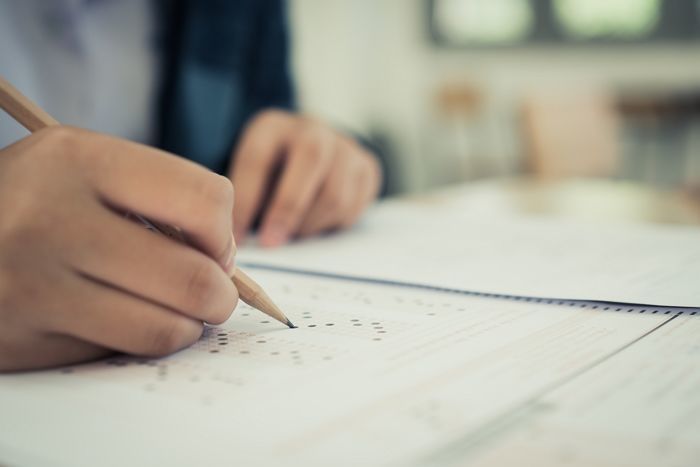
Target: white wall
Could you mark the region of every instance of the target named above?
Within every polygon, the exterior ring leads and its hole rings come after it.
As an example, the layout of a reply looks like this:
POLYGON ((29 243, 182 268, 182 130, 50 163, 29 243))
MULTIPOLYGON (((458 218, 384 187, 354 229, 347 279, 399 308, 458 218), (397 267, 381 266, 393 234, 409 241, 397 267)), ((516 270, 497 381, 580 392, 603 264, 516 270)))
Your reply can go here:
POLYGON ((615 89, 637 86, 662 88, 700 86, 700 46, 672 44, 645 47, 561 48, 543 46, 497 50, 454 50, 436 49, 429 42, 426 23, 426 2, 419 0, 290 0, 290 11, 294 45, 294 64, 302 107, 307 112, 325 117, 337 124, 361 131, 380 129, 387 134, 395 145, 401 190, 421 190, 459 178, 470 178, 469 169, 447 148, 456 137, 450 126, 437 112, 435 102, 436 88, 447 81, 464 80, 474 84, 484 96, 483 110, 469 138, 478 142, 479 151, 488 154, 493 174, 517 170, 521 153, 516 124, 518 104, 523 93, 532 88, 589 86, 598 85, 615 89))

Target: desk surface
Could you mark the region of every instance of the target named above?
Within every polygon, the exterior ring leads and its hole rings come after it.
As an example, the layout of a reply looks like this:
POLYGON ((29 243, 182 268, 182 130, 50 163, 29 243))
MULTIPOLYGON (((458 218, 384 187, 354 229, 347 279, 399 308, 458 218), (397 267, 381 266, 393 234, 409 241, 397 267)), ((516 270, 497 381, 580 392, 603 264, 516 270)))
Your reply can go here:
MULTIPOLYGON (((384 282, 346 279, 332 274, 295 274, 290 271, 258 268, 254 275, 300 327, 293 331, 261 317, 242 303, 229 322, 209 329, 197 344, 170 357, 156 360, 123 357, 54 371, 0 376, 0 465, 34 466, 151 465, 238 465, 341 466, 376 465, 500 467, 514 465, 554 466, 700 466, 700 310, 540 299, 509 299, 384 282)), ((568 216, 592 221, 698 223, 697 211, 679 195, 659 193, 626 184, 580 181, 546 185, 520 180, 496 180, 445 189, 437 193, 391 201, 366 216, 376 230, 402 229, 407 217, 446 214, 451 222, 464 213, 460 242, 470 232, 472 218, 497 221, 515 212, 535 216, 568 216), (402 209, 401 203, 412 203, 429 209, 402 209)), ((306 263, 326 258, 339 262, 339 250, 348 248, 346 236, 316 240, 336 250, 333 254, 303 255, 306 263)), ((399 264, 408 255, 406 270, 415 268, 415 258, 399 248, 398 255, 378 262, 399 264)), ((675 273, 680 269, 675 257, 657 270, 675 273)), ((382 252, 402 246, 397 242, 381 242, 382 252)), ((632 230, 692 230, 690 241, 695 246, 695 229, 627 229, 632 230)), ((690 271, 690 289, 695 290, 696 272, 690 271)), ((497 253, 515 264, 505 248, 497 253)), ((531 277, 542 259, 526 272, 531 277)), ((506 268, 497 267, 498 278, 502 278, 506 268)))

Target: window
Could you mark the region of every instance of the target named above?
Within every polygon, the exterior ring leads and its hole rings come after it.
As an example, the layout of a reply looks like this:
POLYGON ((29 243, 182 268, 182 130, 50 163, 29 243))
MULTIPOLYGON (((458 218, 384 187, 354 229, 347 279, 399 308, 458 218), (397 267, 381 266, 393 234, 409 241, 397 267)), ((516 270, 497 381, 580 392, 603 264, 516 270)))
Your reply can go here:
POLYGON ((533 43, 577 44, 582 43, 621 43, 634 44, 668 40, 700 40, 700 0, 428 0, 431 34, 438 45, 452 47, 527 45, 533 43))
POLYGON ((554 0, 553 5, 555 18, 565 34, 571 38, 581 40, 603 38, 638 39, 647 37, 657 28, 661 15, 660 0, 588 0, 584 1, 576 0, 554 0))
POLYGON ((521 41, 529 35, 533 27, 533 13, 527 0, 493 0, 481 1, 443 0, 435 3, 435 22, 439 24, 444 35, 454 41, 462 43, 509 43, 521 41))

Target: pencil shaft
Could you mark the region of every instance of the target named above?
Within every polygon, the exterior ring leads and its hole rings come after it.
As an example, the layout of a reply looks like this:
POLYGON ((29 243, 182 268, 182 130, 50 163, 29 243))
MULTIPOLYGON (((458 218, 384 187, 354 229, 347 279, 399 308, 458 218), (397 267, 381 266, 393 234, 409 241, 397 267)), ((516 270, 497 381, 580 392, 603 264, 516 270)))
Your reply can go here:
POLYGON ((295 327, 291 322, 269 297, 259 284, 238 268, 236 268, 232 279, 238 290, 241 298, 244 302, 291 328, 295 327))
POLYGON ((45 127, 60 124, 54 118, 25 96, 0 75, 0 106, 18 122, 31 132, 37 131, 45 127))

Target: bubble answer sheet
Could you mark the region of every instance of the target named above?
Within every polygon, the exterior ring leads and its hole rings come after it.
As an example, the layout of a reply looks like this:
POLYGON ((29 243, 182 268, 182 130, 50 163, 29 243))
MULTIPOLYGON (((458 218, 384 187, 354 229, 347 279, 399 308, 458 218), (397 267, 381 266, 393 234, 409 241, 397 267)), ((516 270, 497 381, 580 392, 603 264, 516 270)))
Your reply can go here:
POLYGON ((448 466, 457 465, 498 466, 517 465, 550 466, 700 466, 700 317, 697 309, 626 306, 596 302, 532 299, 506 299, 485 295, 251 268, 250 272, 299 327, 291 330, 241 303, 225 325, 209 327, 197 345, 164 359, 151 360, 120 356, 94 363, 41 372, 0 376, 0 466, 11 466, 448 466))

